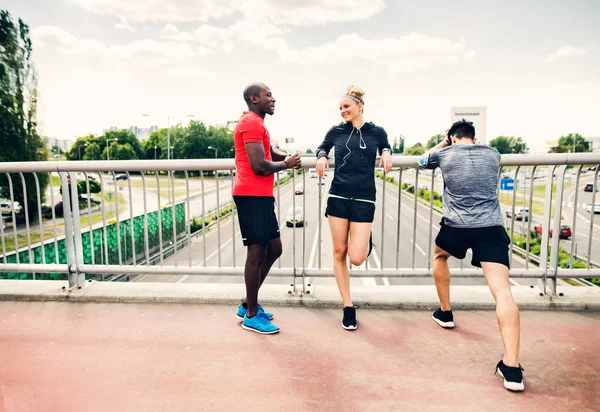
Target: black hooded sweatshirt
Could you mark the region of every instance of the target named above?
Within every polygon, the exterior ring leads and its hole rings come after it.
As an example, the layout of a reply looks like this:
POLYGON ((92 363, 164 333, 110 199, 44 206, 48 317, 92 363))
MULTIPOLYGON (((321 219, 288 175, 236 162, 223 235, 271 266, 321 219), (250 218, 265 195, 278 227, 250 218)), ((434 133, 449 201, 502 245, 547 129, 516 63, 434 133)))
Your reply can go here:
POLYGON ((384 150, 391 150, 387 134, 383 128, 370 122, 364 124, 360 129, 356 129, 351 122, 342 122, 328 131, 323 142, 317 149, 316 153, 317 159, 323 156, 328 157, 331 148, 335 146, 335 172, 329 194, 352 200, 359 200, 375 202, 376 198, 376 191, 374 175, 374 170, 377 153, 382 154, 384 150))

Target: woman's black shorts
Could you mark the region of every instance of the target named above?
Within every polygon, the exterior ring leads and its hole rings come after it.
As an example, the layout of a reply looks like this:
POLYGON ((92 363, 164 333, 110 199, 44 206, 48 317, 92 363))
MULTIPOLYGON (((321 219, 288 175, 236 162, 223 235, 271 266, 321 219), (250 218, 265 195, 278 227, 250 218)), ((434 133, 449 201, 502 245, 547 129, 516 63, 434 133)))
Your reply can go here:
POLYGON ((361 222, 372 223, 374 219, 375 207, 374 203, 358 200, 349 200, 330 196, 327 201, 327 206, 325 216, 332 216, 340 218, 347 219, 352 222, 361 222))

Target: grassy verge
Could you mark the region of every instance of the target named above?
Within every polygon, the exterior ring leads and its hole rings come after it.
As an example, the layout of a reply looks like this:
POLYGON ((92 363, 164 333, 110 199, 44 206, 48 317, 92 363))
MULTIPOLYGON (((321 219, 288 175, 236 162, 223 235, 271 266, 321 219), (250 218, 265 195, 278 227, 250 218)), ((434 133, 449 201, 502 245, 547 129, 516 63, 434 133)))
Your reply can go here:
MULTIPOLYGON (((534 188, 534 197, 538 197, 543 198, 545 197, 546 186, 544 185, 535 185, 534 188)), ((573 183, 566 183, 564 187, 565 190, 573 186, 575 184, 573 183)), ((552 185, 552 191, 553 195, 556 194, 556 189, 557 189, 556 185, 552 185)), ((529 189, 527 189, 527 190, 529 194, 529 189)))
MULTIPOLYGON (((419 189, 417 193, 418 197, 430 203, 431 192, 427 189, 419 189)), ((433 204, 438 207, 442 209, 442 199, 438 192, 434 191, 433 194, 433 204)), ((402 184, 402 190, 411 194, 414 194, 414 186, 406 182, 402 184)), ((386 183, 394 185, 392 186, 398 187, 398 184, 393 176, 386 176, 386 183)), ((383 179, 383 173, 376 170, 375 174, 376 178, 383 179)))
POLYGON ((51 177, 52 179, 52 185, 55 187, 61 187, 61 180, 59 176, 52 175, 51 177))
MULTIPOLYGON (((16 247, 13 234, 5 234, 5 244, 6 252, 9 253, 15 251, 16 247)), ((19 248, 26 247, 27 245, 27 234, 24 232, 18 232, 17 235, 18 244, 19 248)), ((36 230, 30 230, 30 239, 32 245, 39 242, 41 239, 40 229, 36 230)), ((53 238, 53 234, 52 230, 44 230, 44 239, 47 240, 53 238)))
MULTIPOLYGON (((117 202, 120 204, 126 204, 128 203, 124 195, 120 193, 117 193, 117 202)), ((114 199, 114 192, 112 198, 109 198, 108 194, 105 190, 104 195, 104 201, 114 205, 115 200, 114 199)), ((107 208, 106 204, 105 207, 106 208, 107 208)))
MULTIPOLYGON (((541 237, 537 236, 533 231, 530 237, 530 254, 540 257, 541 247, 541 237)), ((568 251, 562 248, 559 248, 558 257, 558 264, 560 268, 567 269, 569 268, 570 260, 570 255, 568 251)), ((513 243, 522 249, 526 249, 526 237, 517 234, 513 234, 513 243)), ((580 259, 574 258, 573 261, 573 269, 586 269, 586 262, 580 259)), ((551 248, 549 247, 548 253, 550 254, 551 248)))
MULTIPOLYGON (((534 200, 532 203, 532 211, 533 215, 544 216, 544 202, 534 200)), ((499 197, 499 201, 504 208, 512 208, 512 194, 508 195, 502 194, 499 197)), ((523 196, 517 194, 516 198, 515 207, 515 211, 523 207, 523 196)), ((529 198, 526 198, 526 207, 529 208, 529 198)), ((554 216, 554 210, 552 210, 552 216, 554 216)))
POLYGON ((190 223, 190 231, 193 233, 198 231, 212 223, 218 220, 219 215, 221 218, 232 212, 233 207, 232 203, 221 208, 220 211, 215 211, 206 215, 204 220, 201 218, 197 219, 193 219, 190 223))

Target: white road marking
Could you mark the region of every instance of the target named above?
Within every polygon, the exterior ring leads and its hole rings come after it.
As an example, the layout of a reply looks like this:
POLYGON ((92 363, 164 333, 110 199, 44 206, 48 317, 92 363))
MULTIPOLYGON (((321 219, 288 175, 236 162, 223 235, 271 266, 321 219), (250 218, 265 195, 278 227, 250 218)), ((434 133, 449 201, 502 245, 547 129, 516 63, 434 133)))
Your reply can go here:
MULTIPOLYGON (((220 250, 224 248, 233 241, 233 237, 229 239, 225 242, 225 243, 214 251, 214 252, 207 256, 206 261, 208 261, 218 254, 220 250)), ((181 283, 185 281, 191 275, 185 275, 180 279, 175 283, 181 283)), ((241 232, 238 231, 236 234, 236 237, 241 235, 241 232)))
POLYGON ((390 220, 391 218, 392 222, 394 219, 387 211, 386 214, 390 220))
MULTIPOLYGON (((417 244, 415 244, 416 248, 425 256, 427 256, 427 255, 423 249, 417 244)), ((412 238, 411 241, 412 242, 414 243, 414 241, 412 238)))

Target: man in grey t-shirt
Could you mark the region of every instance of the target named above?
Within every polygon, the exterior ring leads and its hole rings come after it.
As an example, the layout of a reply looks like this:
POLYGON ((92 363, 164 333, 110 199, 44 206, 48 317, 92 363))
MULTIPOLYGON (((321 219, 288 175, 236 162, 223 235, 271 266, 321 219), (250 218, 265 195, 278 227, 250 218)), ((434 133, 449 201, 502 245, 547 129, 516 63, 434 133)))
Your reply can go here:
POLYGON ((432 169, 439 167, 444 177, 443 212, 440 230, 436 238, 433 265, 433 273, 441 306, 433 314, 434 321, 444 328, 453 328, 454 324, 450 301, 450 273, 447 260, 452 256, 461 259, 465 258, 468 249, 472 250, 472 264, 482 268, 485 278, 496 301, 496 311, 505 350, 503 358, 495 368, 504 378, 504 386, 511 391, 524 391, 522 369, 518 361, 520 334, 519 311, 511 292, 509 278, 509 250, 510 240, 503 225, 497 192, 500 155, 497 150, 488 146, 475 144, 475 130, 472 123, 463 120, 453 124, 442 142, 424 154, 419 163, 421 167, 432 169))

